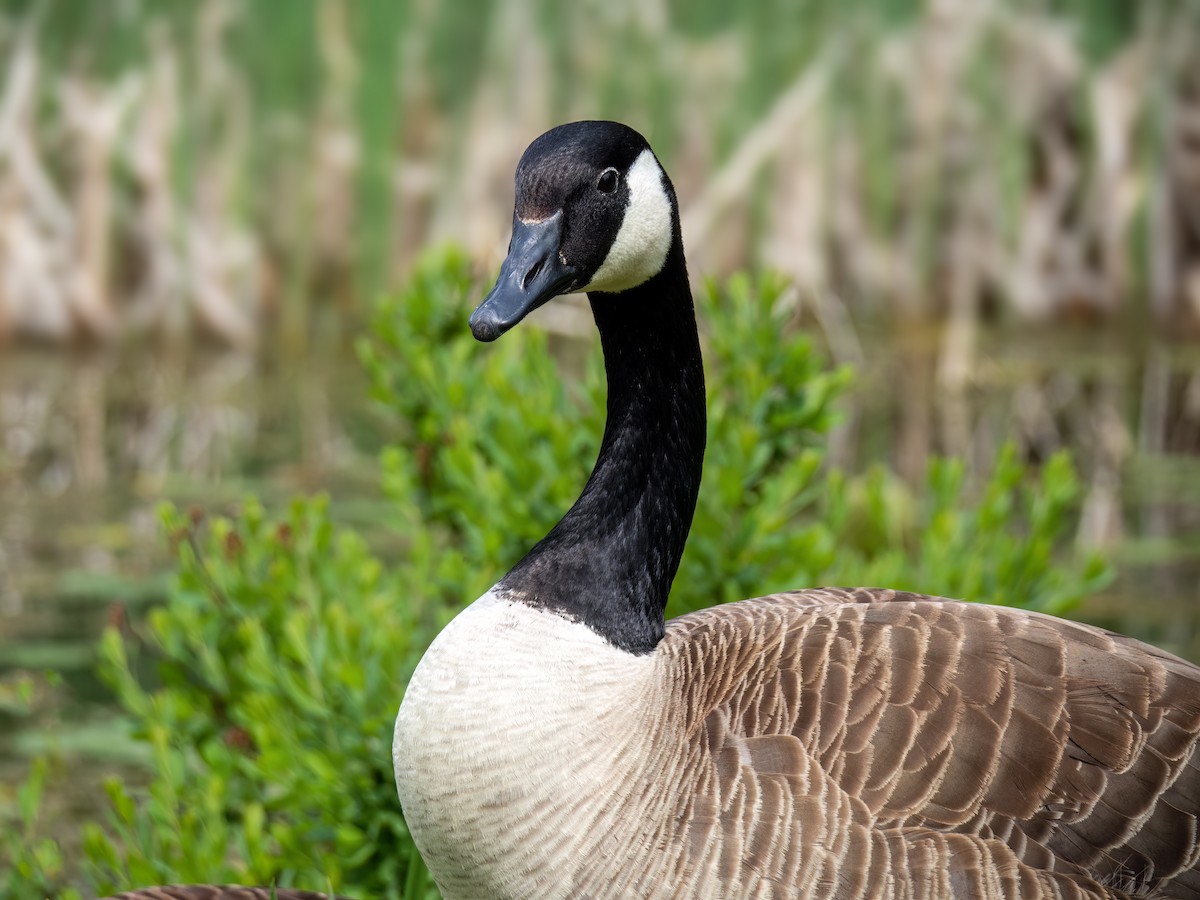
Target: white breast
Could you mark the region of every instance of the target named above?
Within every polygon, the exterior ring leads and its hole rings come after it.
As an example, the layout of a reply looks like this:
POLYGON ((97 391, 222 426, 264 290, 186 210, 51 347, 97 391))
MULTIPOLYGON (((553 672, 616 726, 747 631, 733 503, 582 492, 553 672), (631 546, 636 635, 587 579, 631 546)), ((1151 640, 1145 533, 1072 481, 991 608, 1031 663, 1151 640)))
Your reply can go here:
MULTIPOLYGON (((647 734, 659 731, 644 718, 665 705, 654 655, 637 657, 613 647, 585 626, 489 593, 459 614, 433 642, 410 681, 396 723, 393 758, 398 789, 408 827, 446 898, 561 897, 586 895, 587 864, 621 827, 639 827, 638 803, 626 803, 619 822, 609 821, 612 796, 645 795, 645 804, 657 802, 642 786, 654 783, 658 771, 679 761, 655 760, 656 753, 677 756, 679 748, 648 747, 647 734)), ((620 843, 642 844, 646 835, 627 835, 620 843)))

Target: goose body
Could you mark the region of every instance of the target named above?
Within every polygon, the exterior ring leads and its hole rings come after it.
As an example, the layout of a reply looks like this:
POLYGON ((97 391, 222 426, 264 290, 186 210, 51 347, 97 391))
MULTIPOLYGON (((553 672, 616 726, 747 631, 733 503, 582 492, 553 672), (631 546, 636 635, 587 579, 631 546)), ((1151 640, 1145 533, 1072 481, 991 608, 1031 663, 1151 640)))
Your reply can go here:
POLYGON ((596 466, 573 509, 494 588, 458 615, 435 640, 412 676, 397 718, 393 754, 398 791, 412 835, 445 897, 456 898, 1038 898, 1200 897, 1200 668, 1137 641, 1036 613, 879 590, 809 590, 724 605, 665 622, 662 613, 696 503, 705 434, 703 374, 673 189, 642 136, 617 123, 587 122, 555 128, 529 146, 517 170, 513 241, 496 286, 471 318, 476 337, 491 341, 556 294, 587 289, 603 345, 609 381, 608 419, 596 466))

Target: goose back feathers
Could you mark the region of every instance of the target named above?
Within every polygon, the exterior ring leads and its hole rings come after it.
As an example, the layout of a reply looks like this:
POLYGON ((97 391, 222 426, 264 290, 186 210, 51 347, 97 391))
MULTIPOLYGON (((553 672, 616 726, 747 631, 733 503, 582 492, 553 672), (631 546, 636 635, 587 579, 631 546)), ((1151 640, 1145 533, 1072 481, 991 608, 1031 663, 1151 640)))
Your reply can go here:
POLYGON ((534 141, 517 167, 513 239, 496 285, 470 319, 476 338, 494 340, 556 294, 586 288, 603 347, 609 384, 607 422, 597 462, 578 501, 542 541, 435 639, 410 682, 398 716, 393 751, 398 790, 414 840, 447 898, 689 897, 870 898, 1200 898, 1200 757, 1200 668, 1136 641, 1035 613, 878 590, 808 590, 721 606, 664 623, 663 611, 695 507, 705 444, 703 372, 673 187, 642 137, 617 123, 587 122, 556 128, 534 141))
POLYGON ((823 589, 773 596, 706 610, 671 621, 655 654, 629 655, 558 615, 492 594, 456 619, 430 649, 430 666, 459 671, 455 681, 415 680, 404 703, 444 710, 418 733, 398 723, 396 757, 406 816, 440 886, 448 897, 687 897, 1124 898, 1170 882, 1164 897, 1200 897, 1194 812, 1200 806, 1199 681, 1195 668, 1137 642, 1059 619, 1003 608, 884 591, 823 589), (440 777, 417 783, 410 773, 431 769, 440 777))

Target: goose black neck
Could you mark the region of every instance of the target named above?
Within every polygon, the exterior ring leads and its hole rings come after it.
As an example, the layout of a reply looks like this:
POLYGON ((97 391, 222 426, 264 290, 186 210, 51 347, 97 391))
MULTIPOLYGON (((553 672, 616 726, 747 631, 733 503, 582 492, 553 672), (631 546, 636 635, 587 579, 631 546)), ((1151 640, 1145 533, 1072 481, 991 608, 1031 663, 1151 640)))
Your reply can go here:
POLYGON ((677 238, 660 273, 641 286, 619 294, 590 294, 589 298, 600 335, 608 380, 607 422, 597 462, 581 496, 558 524, 499 583, 530 605, 552 609, 586 624, 615 646, 637 654, 651 652, 664 635, 664 609, 693 517, 701 476, 706 427, 702 360, 681 243, 677 238))

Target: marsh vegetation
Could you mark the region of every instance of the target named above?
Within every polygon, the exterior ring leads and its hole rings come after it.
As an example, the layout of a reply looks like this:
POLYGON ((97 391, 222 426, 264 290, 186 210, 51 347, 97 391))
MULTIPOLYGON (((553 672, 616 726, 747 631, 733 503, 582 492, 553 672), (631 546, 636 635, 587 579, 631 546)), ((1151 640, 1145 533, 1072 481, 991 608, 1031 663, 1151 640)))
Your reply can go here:
POLYGON ((537 328, 482 350, 463 324, 504 250, 512 164, 529 137, 557 119, 610 115, 641 127, 661 152, 680 189, 713 397, 704 495, 671 614, 704 602, 686 584, 716 584, 723 599, 816 582, 878 583, 1054 610, 1109 625, 1200 661, 1200 224, 1200 7, 1193 3, 939 2, 610 4, 365 2, 28 4, 0 3, 0 730, 0 898, 56 897, 181 878, 287 883, 376 897, 421 897, 431 893, 396 807, 386 747, 403 683, 426 641, 460 604, 479 594, 573 500, 600 436, 603 386, 585 307, 568 301, 543 309, 537 328), (736 510, 732 533, 715 509, 736 510))

